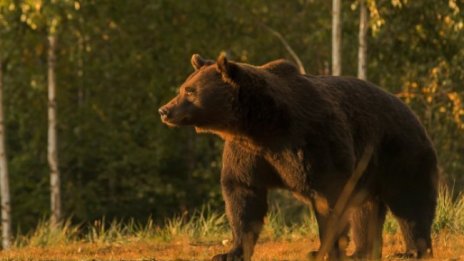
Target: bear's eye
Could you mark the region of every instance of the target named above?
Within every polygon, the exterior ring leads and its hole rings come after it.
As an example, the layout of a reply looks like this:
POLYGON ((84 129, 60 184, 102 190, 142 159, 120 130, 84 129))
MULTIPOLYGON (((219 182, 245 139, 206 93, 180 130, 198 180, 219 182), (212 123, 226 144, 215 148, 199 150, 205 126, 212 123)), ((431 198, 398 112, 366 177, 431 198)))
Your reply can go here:
POLYGON ((195 89, 192 87, 186 87, 185 90, 186 95, 191 95, 195 93, 195 89))

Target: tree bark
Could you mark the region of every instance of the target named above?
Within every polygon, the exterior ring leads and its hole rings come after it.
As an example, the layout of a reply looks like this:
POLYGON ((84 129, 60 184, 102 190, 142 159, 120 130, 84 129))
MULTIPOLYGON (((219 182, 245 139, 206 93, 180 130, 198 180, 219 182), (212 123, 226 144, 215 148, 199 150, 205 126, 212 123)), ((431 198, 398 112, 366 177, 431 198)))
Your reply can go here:
POLYGON ((1 208, 2 230, 2 245, 3 249, 8 249, 11 245, 12 232, 11 231, 11 210, 10 201, 9 178, 7 162, 6 154, 5 137, 4 117, 3 110, 3 64, 0 60, 0 178, 1 208))
POLYGON ((365 0, 360 0, 360 9, 359 32, 359 38, 358 61, 358 78, 365 80, 367 80, 367 70, 366 66, 367 62, 367 41, 368 19, 368 14, 365 0))
POLYGON ((341 0, 333 0, 332 9, 332 75, 338 76, 341 75, 342 70, 341 57, 341 45, 342 41, 341 36, 342 38, 341 32, 342 28, 341 27, 341 0))
POLYGON ((48 161, 50 170, 51 200, 51 218, 50 222, 52 226, 57 226, 61 220, 61 203, 60 180, 60 175, 58 163, 57 140, 57 132, 56 101, 56 82, 55 77, 56 55, 56 35, 54 32, 50 32, 48 39, 49 46, 48 47, 48 161))

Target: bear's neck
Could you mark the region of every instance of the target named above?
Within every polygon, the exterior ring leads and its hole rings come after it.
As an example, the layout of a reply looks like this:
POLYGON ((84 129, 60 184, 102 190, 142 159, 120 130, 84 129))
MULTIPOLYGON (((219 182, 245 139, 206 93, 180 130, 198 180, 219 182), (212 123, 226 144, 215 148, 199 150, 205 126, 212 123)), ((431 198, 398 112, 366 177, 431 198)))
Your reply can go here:
POLYGON ((283 144, 282 139, 288 139, 290 135, 290 130, 286 128, 286 124, 276 126, 272 124, 262 124, 253 123, 253 124, 237 121, 236 123, 220 128, 209 128, 207 129, 199 127, 195 127, 196 133, 210 133, 218 136, 225 141, 233 141, 250 148, 269 147, 274 147, 278 144, 283 144))
POLYGON ((215 134, 227 141, 242 141, 246 143, 267 146, 289 136, 291 131, 291 118, 290 105, 281 97, 272 93, 269 86, 265 86, 265 82, 257 82, 254 84, 245 85, 239 87, 236 98, 232 100, 230 116, 223 118, 220 122, 216 122, 213 127, 210 125, 204 128, 200 128, 196 127, 197 132, 206 132, 215 134))
POLYGON ((234 107, 236 117, 235 132, 241 137, 245 137, 256 142, 263 142, 269 139, 274 139, 280 136, 285 136, 288 132, 289 134, 291 118, 289 108, 289 106, 283 101, 271 94, 267 87, 262 88, 251 86, 242 86, 240 90, 238 98, 234 107))
POLYGON ((256 110, 252 112, 258 115, 248 114, 242 115, 245 117, 238 117, 236 122, 227 126, 227 127, 221 129, 211 130, 209 132, 214 133, 226 141, 233 141, 243 145, 246 147, 253 148, 259 150, 259 148, 264 147, 270 148, 273 147, 279 147, 279 144, 286 144, 281 140, 289 140, 291 137, 290 120, 286 115, 277 113, 268 116, 261 114, 262 112, 256 110))

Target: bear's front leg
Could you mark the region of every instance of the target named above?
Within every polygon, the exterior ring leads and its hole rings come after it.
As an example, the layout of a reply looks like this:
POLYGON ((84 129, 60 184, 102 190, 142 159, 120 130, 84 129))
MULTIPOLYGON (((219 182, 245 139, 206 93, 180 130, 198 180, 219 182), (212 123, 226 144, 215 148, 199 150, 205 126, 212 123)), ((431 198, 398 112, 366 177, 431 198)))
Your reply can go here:
POLYGON ((236 175, 226 170, 225 174, 223 170, 222 181, 222 185, 223 195, 226 206, 226 212, 233 234, 233 245, 230 251, 226 253, 217 255, 213 257, 213 261, 220 261, 251 260, 255 245, 262 227, 264 218, 267 211, 267 188, 249 186, 240 182, 236 175))

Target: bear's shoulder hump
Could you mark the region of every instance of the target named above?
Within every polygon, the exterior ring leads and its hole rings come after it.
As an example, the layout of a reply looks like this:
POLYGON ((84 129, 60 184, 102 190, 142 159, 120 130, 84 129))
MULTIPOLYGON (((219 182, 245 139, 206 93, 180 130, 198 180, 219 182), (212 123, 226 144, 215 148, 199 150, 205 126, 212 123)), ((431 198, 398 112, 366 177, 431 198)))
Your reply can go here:
POLYGON ((283 76, 286 75, 299 74, 298 68, 292 63, 288 61, 283 59, 279 59, 279 60, 272 61, 261 66, 261 68, 262 68, 274 74, 283 76))

